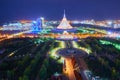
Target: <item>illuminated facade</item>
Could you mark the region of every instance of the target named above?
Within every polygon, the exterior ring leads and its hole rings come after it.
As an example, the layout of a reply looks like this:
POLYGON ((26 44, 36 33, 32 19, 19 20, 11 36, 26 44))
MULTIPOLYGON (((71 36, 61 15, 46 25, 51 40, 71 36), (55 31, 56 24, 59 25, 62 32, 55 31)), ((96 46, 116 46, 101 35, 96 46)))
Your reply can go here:
POLYGON ((63 34, 61 34, 55 39, 60 40, 78 40, 77 36, 73 35, 75 34, 70 34, 66 31, 64 31, 63 34))
POLYGON ((18 22, 14 23, 5 24, 1 27, 3 27, 3 30, 30 30, 32 25, 31 23, 23 23, 25 24, 18 22))
POLYGON ((40 18, 36 19, 38 20, 32 21, 27 22, 29 21, 20 21, 11 23, 5 24, 1 27, 4 27, 1 29, 6 30, 29 30, 36 31, 40 31, 42 27, 42 19, 40 18))
POLYGON ((36 19, 38 20, 32 22, 32 31, 40 31, 42 27, 42 22, 40 18, 36 19))
POLYGON ((60 23, 57 27, 58 28, 53 29, 53 32, 58 33, 63 33, 64 31, 71 32, 75 32, 77 30, 71 26, 67 20, 65 13, 65 12, 64 10, 64 15, 62 21, 60 23))
POLYGON ((57 28, 58 29, 72 29, 72 27, 67 20, 65 13, 64 14, 63 18, 61 22, 57 28))

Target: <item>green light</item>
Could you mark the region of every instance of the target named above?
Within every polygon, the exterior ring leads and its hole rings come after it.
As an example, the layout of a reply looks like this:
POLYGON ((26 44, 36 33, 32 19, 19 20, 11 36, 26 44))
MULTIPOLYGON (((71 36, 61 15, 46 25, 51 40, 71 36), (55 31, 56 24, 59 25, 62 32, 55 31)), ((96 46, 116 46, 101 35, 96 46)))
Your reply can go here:
MULTIPOLYGON (((49 52, 51 58, 57 60, 57 58, 60 56, 57 55, 57 51, 63 48, 65 48, 65 42, 63 41, 58 41, 59 43, 59 47, 57 47, 53 49, 49 52)), ((63 58, 61 57, 62 58, 58 60, 58 63, 62 63, 63 62, 63 58)))
POLYGON ((80 49, 84 51, 89 54, 93 52, 90 50, 90 49, 79 46, 78 45, 75 41, 72 41, 73 47, 80 49))
POLYGON ((119 44, 112 42, 104 40, 100 40, 100 42, 101 44, 112 45, 119 50, 120 50, 120 44, 119 44))

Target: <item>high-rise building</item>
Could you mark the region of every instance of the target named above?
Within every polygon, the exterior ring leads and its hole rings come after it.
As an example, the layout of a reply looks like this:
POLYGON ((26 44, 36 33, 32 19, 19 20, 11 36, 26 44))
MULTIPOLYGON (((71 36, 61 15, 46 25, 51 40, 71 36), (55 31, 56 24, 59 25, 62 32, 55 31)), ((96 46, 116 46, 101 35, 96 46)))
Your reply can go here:
POLYGON ((37 20, 32 22, 32 29, 33 31, 37 31, 41 30, 42 26, 42 21, 39 17, 37 20))

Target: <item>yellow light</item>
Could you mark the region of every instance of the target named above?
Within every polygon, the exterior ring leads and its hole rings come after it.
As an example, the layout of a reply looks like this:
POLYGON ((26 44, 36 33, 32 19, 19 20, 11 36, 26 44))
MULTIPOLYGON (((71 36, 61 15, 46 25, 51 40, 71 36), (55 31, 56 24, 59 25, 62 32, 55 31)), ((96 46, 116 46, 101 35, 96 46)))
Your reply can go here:
MULTIPOLYGON (((63 48, 65 48, 65 42, 63 41, 56 41, 59 42, 59 47, 57 47, 53 49, 49 52, 51 58, 56 59, 57 59, 58 55, 57 56, 57 51, 63 48)), ((58 63, 63 63, 63 58, 61 57, 62 58, 58 60, 58 63)))
POLYGON ((73 47, 80 49, 84 51, 89 54, 92 52, 91 50, 83 47, 79 46, 78 45, 75 41, 72 41, 73 47))
POLYGON ((12 53, 7 56, 10 57, 15 54, 13 53, 15 52, 12 52, 12 53))

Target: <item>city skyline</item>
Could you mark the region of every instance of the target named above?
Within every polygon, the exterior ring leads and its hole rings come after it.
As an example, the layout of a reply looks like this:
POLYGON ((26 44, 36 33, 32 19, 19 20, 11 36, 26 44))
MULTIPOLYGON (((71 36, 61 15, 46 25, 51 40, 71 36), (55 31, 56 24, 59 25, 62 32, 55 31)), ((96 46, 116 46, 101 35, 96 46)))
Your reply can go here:
POLYGON ((120 0, 13 0, 7 1, 9 0, 0 0, 0 80, 120 80, 120 8, 120 0))
MULTIPOLYGON (((76 19, 75 14, 73 18, 77 20, 70 20, 71 17, 69 17, 69 10, 66 14, 64 9, 64 14, 62 13, 61 12, 62 16, 59 16, 59 12, 57 12, 56 16, 61 17, 59 21, 55 20, 55 15, 53 16, 53 20, 49 20, 49 17, 42 16, 38 17, 35 20, 31 15, 32 19, 28 20, 27 21, 25 17, 25 20, 20 20, 23 18, 21 14, 17 14, 14 16, 18 15, 21 19, 16 21, 10 20, 10 22, 7 22, 8 18, 4 24, 0 27, 0 80, 120 80, 120 25, 120 20, 111 20, 97 21, 92 19, 90 20, 80 20, 76 19)), ((10 17, 15 20, 15 17, 11 16, 10 17)), ((49 9, 45 9, 48 10, 47 16, 49 13, 49 9)), ((58 10, 62 12, 63 10, 58 10)), ((26 12, 26 14, 30 14, 28 13, 26 12)), ((58 2, 60 1, 55 1, 58 2)))

